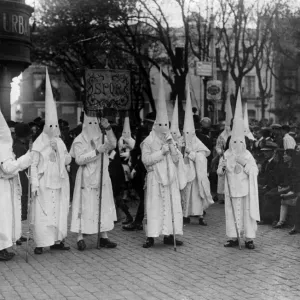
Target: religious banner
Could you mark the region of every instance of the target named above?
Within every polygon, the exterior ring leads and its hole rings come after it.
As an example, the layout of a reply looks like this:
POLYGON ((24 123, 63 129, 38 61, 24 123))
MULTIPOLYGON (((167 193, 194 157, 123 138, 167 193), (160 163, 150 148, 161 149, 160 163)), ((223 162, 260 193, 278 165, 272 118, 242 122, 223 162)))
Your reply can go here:
POLYGON ((86 97, 85 108, 89 111, 97 111, 106 107, 115 109, 120 110, 129 110, 131 106, 131 89, 130 72, 127 70, 94 69, 87 69, 85 72, 85 83, 86 97))

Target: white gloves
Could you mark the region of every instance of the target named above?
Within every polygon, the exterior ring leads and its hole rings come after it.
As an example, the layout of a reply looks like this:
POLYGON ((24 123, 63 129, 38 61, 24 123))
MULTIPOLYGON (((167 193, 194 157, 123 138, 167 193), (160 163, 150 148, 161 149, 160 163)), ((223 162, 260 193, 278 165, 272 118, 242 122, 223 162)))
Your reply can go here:
POLYGON ((170 149, 169 150, 169 145, 168 144, 164 144, 161 149, 161 150, 164 156, 165 155, 168 153, 169 153, 170 149))
POLYGON ((247 160, 245 158, 241 157, 237 157, 236 160, 236 162, 243 166, 245 166, 247 162, 247 160))

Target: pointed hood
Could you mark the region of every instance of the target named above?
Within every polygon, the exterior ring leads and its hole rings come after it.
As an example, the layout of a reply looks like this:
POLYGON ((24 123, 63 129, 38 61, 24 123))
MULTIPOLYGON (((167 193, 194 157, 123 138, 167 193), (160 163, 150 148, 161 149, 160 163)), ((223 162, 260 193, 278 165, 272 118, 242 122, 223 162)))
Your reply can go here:
POLYGON ((181 135, 179 128, 178 110, 178 97, 176 97, 176 99, 173 112, 172 120, 171 125, 171 129, 170 129, 172 136, 175 141, 177 141, 177 140, 181 135))
POLYGON ((244 123, 242 110, 242 106, 240 90, 238 92, 236 103, 235 113, 233 122, 233 126, 231 134, 230 147, 230 148, 235 154, 239 154, 245 151, 246 149, 245 137, 244 132, 244 123))
POLYGON ((99 124, 98 118, 96 117, 91 117, 85 114, 84 115, 84 119, 82 129, 82 134, 86 140, 88 142, 89 142, 93 139, 95 140, 102 136, 102 133, 99 124))
POLYGON ((187 145, 191 143, 192 139, 195 135, 195 129, 193 116, 191 99, 190 96, 190 89, 189 82, 187 82, 186 89, 186 100, 185 115, 183 131, 185 141, 187 145))
POLYGON ((51 138, 55 137, 59 137, 60 133, 60 131, 58 123, 57 110, 55 101, 53 96, 52 89, 49 76, 47 66, 46 69, 46 85, 45 106, 45 125, 43 130, 45 134, 46 134, 51 138))
POLYGON ((249 123, 248 114, 247 101, 244 106, 244 124, 245 136, 246 136, 251 140, 255 140, 255 139, 251 131, 250 132, 249 123))
POLYGON ((228 98, 226 102, 225 109, 226 115, 225 126, 228 126, 230 128, 232 117, 233 119, 233 116, 231 104, 230 98, 228 98))
POLYGON ((124 121, 122 136, 125 138, 131 138, 131 133, 130 124, 129 115, 127 111, 126 114, 124 121))
POLYGON ((225 105, 226 118, 225 121, 225 128, 221 134, 221 135, 225 141, 226 142, 228 138, 231 134, 231 129, 230 127, 232 118, 233 118, 232 110, 230 98, 228 98, 225 105))
POLYGON ((165 134, 169 132, 169 122, 168 118, 167 107, 165 97, 164 84, 161 70, 160 69, 159 89, 158 98, 156 102, 156 119, 153 126, 153 130, 157 133, 161 134, 161 133, 165 134))
POLYGON ((1 163, 8 159, 13 157, 12 148, 13 144, 13 140, 11 134, 11 132, 7 124, 1 111, 0 109, 0 146, 1 144, 0 153, 0 163, 1 163))

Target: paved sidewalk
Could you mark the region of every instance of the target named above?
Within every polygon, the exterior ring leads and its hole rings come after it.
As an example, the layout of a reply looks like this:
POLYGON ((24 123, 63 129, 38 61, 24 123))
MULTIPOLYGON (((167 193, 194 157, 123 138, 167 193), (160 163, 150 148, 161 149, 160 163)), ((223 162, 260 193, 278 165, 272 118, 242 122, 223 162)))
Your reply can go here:
POLYGON ((198 226, 196 218, 191 224, 185 226, 183 240, 185 246, 179 247, 175 253, 172 246, 163 245, 161 238, 155 240, 155 247, 145 250, 141 246, 144 240, 144 232, 123 232, 119 223, 109 235, 110 239, 118 243, 118 248, 95 250, 96 236, 87 239, 87 251, 79 252, 76 247, 76 235, 70 233, 66 243, 72 246, 71 251, 63 252, 47 249, 43 255, 38 256, 33 254, 34 246, 31 242, 31 251, 28 264, 24 261, 25 253, 25 245, 17 248, 17 255, 12 261, 0 263, 0 299, 66 299, 70 300, 81 299, 97 299, 110 300, 114 299, 145 300, 161 300, 166 299, 191 300, 212 299, 210 300, 251 299, 271 300, 276 299, 300 299, 300 235, 288 236, 288 229, 275 230, 268 226, 260 226, 255 250, 241 249, 243 250, 223 248, 223 244, 226 240, 225 234, 224 205, 214 204, 207 212, 206 219, 208 223, 207 227, 198 226))

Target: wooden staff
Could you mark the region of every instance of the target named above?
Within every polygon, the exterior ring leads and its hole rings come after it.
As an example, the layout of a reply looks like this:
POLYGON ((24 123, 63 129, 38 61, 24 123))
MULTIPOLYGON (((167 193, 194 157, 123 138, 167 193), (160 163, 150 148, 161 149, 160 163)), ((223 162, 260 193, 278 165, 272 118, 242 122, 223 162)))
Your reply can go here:
MULTIPOLYGON (((227 183, 229 195, 231 205, 233 216, 236 232, 239 246, 240 251, 241 249, 241 242, 238 228, 236 218, 235 212, 233 204, 233 201, 231 196, 231 192, 230 185, 229 183, 227 173, 225 168, 224 172, 225 170, 225 178, 227 183)), ((223 151, 222 154, 223 160, 225 160, 224 153, 223 151)))
MULTIPOLYGON (((28 169, 28 173, 26 174, 28 179, 28 196, 27 215, 27 224, 28 224, 26 240, 26 249, 25 258, 27 264, 28 262, 29 242, 30 236, 30 225, 31 219, 30 221, 31 215, 31 204, 32 200, 31 187, 31 166, 29 166, 28 169)), ((32 142, 30 139, 29 146, 29 151, 31 151, 32 147, 32 142)))
POLYGON ((167 153, 166 157, 167 165, 167 170, 169 186, 170 199, 170 203, 172 219, 173 238, 174 244, 174 251, 177 251, 176 244, 175 226, 174 219, 174 211, 173 202, 172 189, 171 185, 170 170, 168 155, 167 153))
MULTIPOLYGON (((100 174, 100 178, 99 197, 99 206, 98 210, 99 214, 98 219, 98 230, 97 245, 97 249, 100 249, 101 227, 101 213, 102 199, 103 181, 103 166, 104 158, 104 154, 102 151, 101 155, 101 159, 100 174)), ((98 115, 99 116, 97 116, 100 128, 102 132, 102 145, 104 145, 105 139, 105 130, 102 129, 100 125, 101 117, 102 114, 100 110, 98 115)))

